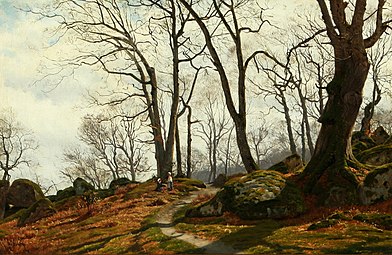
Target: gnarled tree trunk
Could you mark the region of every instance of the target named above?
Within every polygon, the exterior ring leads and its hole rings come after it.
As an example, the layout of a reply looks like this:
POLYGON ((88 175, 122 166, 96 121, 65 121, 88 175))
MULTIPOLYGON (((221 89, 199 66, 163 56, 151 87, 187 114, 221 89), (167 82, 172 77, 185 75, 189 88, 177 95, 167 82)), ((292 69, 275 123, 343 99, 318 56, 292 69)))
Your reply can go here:
POLYGON ((357 179, 347 165, 348 161, 354 159, 351 148, 351 133, 362 102, 362 93, 369 70, 369 64, 366 49, 372 47, 384 32, 387 26, 382 20, 382 11, 386 0, 380 0, 376 12, 377 19, 376 28, 371 36, 365 40, 363 34, 364 18, 367 2, 366 0, 356 0, 351 24, 347 21, 345 9, 348 5, 343 0, 329 1, 330 5, 329 10, 324 0, 318 0, 330 40, 334 49, 335 65, 335 71, 333 79, 327 86, 328 100, 324 110, 319 120, 322 124, 315 148, 314 154, 305 169, 303 175, 305 179, 305 191, 319 197, 319 202, 328 205, 334 205, 349 204, 358 202, 357 187, 358 183, 357 179))

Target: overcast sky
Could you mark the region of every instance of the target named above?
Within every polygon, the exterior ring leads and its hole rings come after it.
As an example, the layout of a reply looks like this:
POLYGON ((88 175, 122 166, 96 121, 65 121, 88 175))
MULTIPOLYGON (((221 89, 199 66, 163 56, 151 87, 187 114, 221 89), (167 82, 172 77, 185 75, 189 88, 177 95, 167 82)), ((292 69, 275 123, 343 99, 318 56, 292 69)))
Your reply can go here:
MULTIPOLYGON (((17 119, 21 121, 25 127, 33 131, 40 146, 33 157, 41 164, 35 170, 42 179, 42 181, 60 183, 59 172, 62 167, 62 153, 63 149, 76 141, 76 135, 80 119, 83 114, 79 107, 83 99, 82 95, 85 90, 89 75, 69 79, 55 89, 50 85, 43 83, 36 83, 42 76, 39 72, 41 64, 45 57, 53 58, 58 53, 58 49, 49 48, 50 39, 45 31, 48 25, 32 16, 17 10, 14 6, 27 1, 0 0, 0 102, 1 108, 11 107, 16 115, 17 119)), ((11 173, 13 177, 22 176, 27 177, 25 168, 22 174, 20 170, 11 173)))

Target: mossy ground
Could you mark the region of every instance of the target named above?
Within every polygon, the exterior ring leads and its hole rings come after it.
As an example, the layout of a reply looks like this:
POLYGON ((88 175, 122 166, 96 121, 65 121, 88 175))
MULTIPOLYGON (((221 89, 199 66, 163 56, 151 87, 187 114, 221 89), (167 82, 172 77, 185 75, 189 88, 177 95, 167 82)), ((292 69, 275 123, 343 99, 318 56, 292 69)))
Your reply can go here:
POLYGON ((281 220, 267 220, 249 221, 243 220, 231 213, 226 213, 220 217, 198 218, 182 218, 175 227, 180 231, 194 234, 205 239, 221 241, 247 254, 292 254, 296 253, 317 254, 390 254, 392 250, 392 232, 390 228, 392 216, 392 201, 387 201, 380 204, 368 207, 364 206, 340 209, 326 208, 314 208, 301 217, 281 220))
MULTIPOLYGON (((153 205, 156 200, 170 201, 178 199, 187 193, 182 190, 155 192, 155 182, 150 181, 136 186, 134 184, 118 188, 113 195, 94 204, 92 210, 88 211, 79 197, 73 197, 56 204, 58 211, 55 215, 24 227, 18 228, 16 219, 0 222, 0 254, 134 254, 148 254, 153 253, 168 254, 201 252, 192 245, 164 236, 154 223, 154 217, 161 206, 153 205)), ((191 191, 194 186, 186 187, 187 183, 179 186, 191 191)))
MULTIPOLYGON (((159 199, 170 201, 181 198, 183 192, 177 190, 170 192, 154 192, 155 186, 153 182, 148 182, 136 187, 122 187, 117 190, 114 195, 96 203, 91 213, 87 213, 87 209, 75 203, 61 203, 66 206, 53 216, 22 228, 16 227, 16 220, 0 223, 0 254, 104 254, 181 254, 199 253, 203 251, 189 244, 162 234, 155 220, 159 215, 160 206, 152 206, 153 202, 159 199)), ((378 253, 392 253, 392 231, 385 227, 390 223, 392 207, 392 201, 387 201, 372 207, 346 208, 338 210, 320 208, 297 218, 278 220, 245 221, 232 214, 227 213, 220 217, 200 218, 184 218, 185 208, 175 214, 175 227, 181 231, 188 232, 212 240, 219 240, 245 253, 315 253, 342 253, 346 254, 365 253, 371 254, 378 253), (311 231, 307 230, 311 224, 329 218, 336 219, 336 224, 311 231)), ((201 202, 202 198, 197 198, 194 204, 189 206, 195 206, 201 202)))

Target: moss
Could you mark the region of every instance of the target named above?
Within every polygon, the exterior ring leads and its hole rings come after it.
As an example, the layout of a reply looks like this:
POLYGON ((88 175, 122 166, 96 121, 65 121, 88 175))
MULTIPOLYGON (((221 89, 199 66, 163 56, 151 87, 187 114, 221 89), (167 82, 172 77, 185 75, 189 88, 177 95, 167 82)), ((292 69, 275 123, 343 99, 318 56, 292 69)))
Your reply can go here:
POLYGON ((296 216, 305 210, 304 202, 302 194, 298 187, 293 183, 286 180, 281 173, 274 171, 259 170, 251 173, 245 176, 236 178, 231 180, 225 184, 222 191, 218 192, 216 200, 223 202, 223 211, 232 211, 240 217, 244 219, 276 218, 292 216, 296 216))
POLYGON ((195 179, 183 178, 175 178, 174 181, 176 183, 182 184, 188 186, 193 186, 199 188, 206 188, 206 186, 203 181, 195 179))
POLYGON ((356 220, 374 225, 378 227, 383 229, 392 230, 392 214, 369 213, 363 213, 365 214, 358 214, 353 217, 354 220, 356 220))
POLYGON ((153 180, 149 180, 145 182, 138 185, 133 189, 127 192, 124 197, 124 200, 139 198, 144 194, 152 192, 154 192, 156 185, 153 180))
POLYGON ((372 171, 367 174, 364 180, 364 184, 367 186, 371 186, 374 183, 375 177, 383 174, 389 172, 387 171, 391 171, 392 167, 392 162, 391 164, 387 164, 376 168, 372 171))
POLYGON ((19 209, 14 213, 13 213, 5 218, 5 219, 2 220, 3 224, 5 222, 13 221, 12 220, 18 219, 28 210, 25 208, 21 209, 19 209))
POLYGON ((8 232, 4 230, 1 230, 0 228, 0 238, 3 238, 8 235, 8 232))
POLYGON ((29 218, 34 213, 38 210, 43 210, 44 208, 45 212, 43 214, 39 215, 38 214, 38 218, 32 220, 38 220, 43 217, 45 217, 49 214, 52 214, 56 212, 56 210, 52 202, 48 199, 44 198, 45 199, 41 199, 36 202, 26 210, 23 211, 20 215, 18 223, 18 226, 23 226, 29 218))
POLYGON ((171 252, 183 254, 202 253, 203 250, 198 248, 195 246, 187 242, 164 235, 158 227, 154 227, 147 230, 143 233, 143 234, 149 242, 153 241, 154 242, 158 242, 158 247, 149 251, 150 254, 158 253, 159 250, 162 250, 166 252, 171 252))
POLYGON ((307 229, 307 230, 311 231, 320 229, 325 228, 331 227, 335 225, 339 222, 337 219, 326 219, 319 221, 310 225, 307 229))
POLYGON ((96 190, 96 194, 97 198, 102 199, 109 197, 114 195, 114 190, 112 189, 99 189, 101 190, 96 190))
POLYGON ((55 196, 57 196, 55 201, 60 201, 62 200, 76 195, 76 192, 74 187, 69 187, 62 190, 57 191, 57 195, 55 196))
MULTIPOLYGON (((356 157, 359 161, 363 163, 367 163, 376 164, 375 159, 376 159, 382 155, 385 155, 385 159, 382 160, 392 161, 392 157, 389 155, 392 155, 392 144, 381 144, 383 145, 376 146, 361 152, 356 157)), ((381 162, 381 164, 390 163, 392 163, 392 162, 381 162)))
POLYGON ((123 177, 123 178, 116 179, 111 182, 109 186, 109 189, 115 189, 120 186, 124 186, 132 183, 138 184, 140 182, 134 182, 130 180, 127 178, 123 177))

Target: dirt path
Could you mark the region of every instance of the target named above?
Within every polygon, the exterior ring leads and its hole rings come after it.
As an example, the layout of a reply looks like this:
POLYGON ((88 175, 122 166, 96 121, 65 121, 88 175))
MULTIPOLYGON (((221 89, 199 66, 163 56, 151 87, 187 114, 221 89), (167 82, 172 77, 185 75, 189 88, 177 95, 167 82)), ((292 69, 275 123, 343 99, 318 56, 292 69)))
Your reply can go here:
POLYGON ((176 230, 173 223, 172 219, 177 210, 186 205, 191 203, 198 195, 203 194, 215 194, 219 189, 208 186, 208 188, 193 192, 188 196, 174 202, 162 208, 159 214, 159 218, 157 220, 163 234, 190 243, 195 246, 199 248, 203 249, 204 253, 209 254, 240 254, 240 252, 222 242, 218 241, 214 241, 202 239, 194 235, 186 233, 181 233, 176 230))

